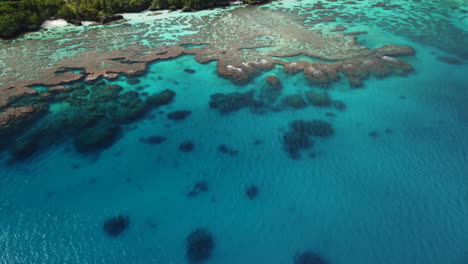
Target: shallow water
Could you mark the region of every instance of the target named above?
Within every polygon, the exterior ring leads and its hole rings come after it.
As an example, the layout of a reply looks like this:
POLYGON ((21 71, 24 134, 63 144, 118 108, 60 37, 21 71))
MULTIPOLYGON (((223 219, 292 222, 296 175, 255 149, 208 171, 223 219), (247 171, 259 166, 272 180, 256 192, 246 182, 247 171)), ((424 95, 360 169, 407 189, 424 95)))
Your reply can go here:
MULTIPOLYGON (((245 108, 233 113, 222 114, 208 106, 211 94, 260 89, 264 84, 264 77, 275 74, 283 83, 282 95, 296 94, 311 89, 302 74, 286 75, 279 66, 258 76, 246 86, 237 86, 217 75, 215 62, 200 64, 189 55, 150 64, 140 83, 149 94, 169 88, 177 93, 173 103, 153 110, 142 119, 125 125, 123 135, 115 144, 101 152, 84 155, 77 153, 68 137, 41 151, 28 160, 9 164, 7 151, 2 152, 3 161, 0 172, 0 263, 187 263, 184 238, 196 228, 202 227, 212 231, 216 245, 211 258, 205 263, 293 263, 294 255, 305 250, 317 252, 331 263, 428 264, 455 264, 468 262, 468 121, 467 60, 466 3, 429 2, 425 3, 396 1, 402 8, 376 11, 365 1, 357 7, 340 5, 340 10, 357 16, 350 24, 343 21, 316 24, 314 28, 332 28, 341 23, 351 31, 369 31, 357 37, 360 44, 372 48, 392 43, 413 46, 417 55, 405 58, 416 70, 408 76, 382 79, 369 78, 362 89, 351 89, 344 79, 327 89, 331 97, 346 103, 346 110, 309 106, 303 109, 287 109, 259 114, 245 108), (301 152, 301 160, 291 159, 283 149, 282 137, 290 122, 298 119, 310 120, 319 119, 332 123, 335 132, 332 137, 316 140, 313 148, 301 152), (383 18, 391 16, 403 20, 410 15, 428 20, 439 15, 423 13, 435 5, 442 21, 434 22, 419 30, 434 29, 435 33, 418 39, 419 32, 402 32, 383 18), (105 220, 119 214, 129 215, 131 222, 129 228, 116 238, 107 237, 101 226, 105 220), (206 180, 210 190, 192 198, 186 197, 192 185, 199 180, 206 180), (165 114, 175 110, 189 110, 193 112, 183 121, 168 120, 165 114), (139 139, 156 135, 168 137, 161 145, 144 144, 139 139), (243 190, 253 184, 259 187, 259 196, 253 200, 248 199, 243 190), (188 140, 195 142, 193 152, 179 152, 179 144, 188 140), (221 154, 217 149, 222 143, 238 151, 237 155, 221 154), (446 64, 438 56, 456 57, 462 64, 446 64), (431 38, 435 35, 441 36, 439 42, 431 38), (195 73, 187 73, 183 69, 194 69, 195 73), (439 48, 436 43, 451 43, 439 48), (368 136, 376 131, 377 137, 368 136)), ((99 35, 114 34, 119 25, 109 27, 91 26, 69 34, 64 28, 51 28, 53 38, 80 38, 99 27, 99 35)), ((33 48, 28 43, 32 38, 39 39, 36 45, 50 45, 57 40, 43 38, 43 32, 27 34, 15 43, 3 43, 0 51, 33 48)), ((152 35, 160 24, 144 13, 129 15, 127 23, 134 25, 148 24, 150 29, 128 42, 137 43, 152 35)), ((266 8, 283 8, 315 15, 316 10, 308 11, 307 6, 316 1, 284 1, 271 3, 266 8)), ((167 44, 185 34, 184 26, 171 23, 161 43, 167 44)), ((47 119, 53 120, 68 109, 66 104, 54 104, 47 119)), ((110 82, 123 85, 126 91, 136 89, 121 78, 110 82)), ((58 61, 72 48, 64 47, 54 52, 58 61)), ((129 44, 113 38, 113 47, 129 44)), ((228 15, 229 10, 220 10, 212 16, 228 15)), ((185 15, 171 12, 164 17, 185 15)))

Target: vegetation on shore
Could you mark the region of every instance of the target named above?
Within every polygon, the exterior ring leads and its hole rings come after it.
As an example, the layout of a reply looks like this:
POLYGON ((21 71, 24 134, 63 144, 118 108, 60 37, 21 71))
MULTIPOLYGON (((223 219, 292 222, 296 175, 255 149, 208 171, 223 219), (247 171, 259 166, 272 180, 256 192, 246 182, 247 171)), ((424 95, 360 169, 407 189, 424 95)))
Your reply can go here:
MULTIPOLYGON (((86 20, 108 22, 113 14, 125 12, 138 12, 148 9, 152 10, 167 9, 182 9, 185 11, 194 11, 214 7, 227 5, 233 0, 23 0, 15 1, 0 2, 0 38, 12 38, 24 32, 37 30, 45 20, 53 17, 64 19, 77 25, 81 21, 86 20)), ((243 2, 250 4, 260 4, 269 0, 244 0, 243 2)))

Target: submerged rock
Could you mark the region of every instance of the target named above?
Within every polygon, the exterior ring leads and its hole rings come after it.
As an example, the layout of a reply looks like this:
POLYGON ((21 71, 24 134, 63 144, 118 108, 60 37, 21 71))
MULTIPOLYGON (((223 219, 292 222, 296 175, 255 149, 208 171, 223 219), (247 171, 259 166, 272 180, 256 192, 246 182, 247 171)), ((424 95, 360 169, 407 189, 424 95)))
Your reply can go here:
POLYGON ((167 117, 171 120, 178 121, 182 120, 188 117, 192 112, 187 110, 184 110, 180 111, 175 111, 168 113, 167 117))
POLYGON ((281 82, 279 78, 275 76, 267 76, 265 79, 267 85, 263 85, 259 90, 258 99, 262 101, 256 104, 259 105, 259 103, 263 103, 265 105, 257 106, 255 107, 261 109, 265 108, 268 104, 270 104, 274 103, 281 94, 282 86, 281 82))
POLYGON ((179 150, 182 152, 191 152, 194 148, 194 143, 191 141, 187 141, 182 143, 179 145, 179 150))
POLYGON ((336 109, 340 111, 342 111, 346 110, 346 104, 343 102, 338 100, 334 100, 333 102, 332 100, 332 106, 336 109))
POLYGON ((334 132, 331 124, 325 121, 319 120, 306 121, 302 120, 296 120, 290 123, 290 130, 286 132, 283 136, 283 148, 288 154, 291 158, 296 159, 300 158, 300 150, 307 149, 311 148, 315 142, 309 137, 320 137, 324 138, 333 135, 334 132))
POLYGON ((374 138, 374 139, 379 137, 379 135, 377 131, 372 131, 368 133, 369 137, 374 138))
POLYGON ((152 136, 148 137, 140 138, 139 141, 145 143, 153 145, 157 145, 162 143, 167 140, 167 138, 163 136, 152 136))
POLYGON ((114 111, 112 111, 112 115, 115 121, 119 123, 127 123, 135 120, 140 118, 147 112, 148 108, 147 108, 137 92, 133 91, 129 91, 120 95, 118 98, 118 103, 119 103, 114 111))
POLYGON ((152 95, 147 97, 146 102, 148 106, 152 107, 156 107, 164 105, 171 103, 176 94, 176 93, 170 90, 167 89, 163 91, 152 95))
POLYGON ((184 72, 191 74, 193 74, 197 72, 193 69, 184 69, 184 72))
POLYGON ((228 154, 229 155, 234 156, 238 154, 238 151, 224 144, 220 144, 222 145, 219 145, 217 149, 218 151, 219 152, 224 154, 228 154))
POLYGON ((84 130, 79 133, 75 138, 74 143, 75 147, 79 152, 84 153, 99 151, 107 148, 113 145, 117 140, 121 134, 121 130, 120 126, 105 122, 102 122, 97 125, 93 127, 84 130))
POLYGON ((348 79, 348 81, 351 87, 354 88, 361 88, 363 86, 363 82, 360 78, 353 76, 349 76, 348 79))
POLYGON ((141 82, 139 79, 133 78, 131 78, 127 80, 127 83, 133 85, 135 85, 141 82))
POLYGON ((288 131, 290 132, 286 132, 283 136, 283 141, 284 149, 288 154, 291 158, 296 159, 300 158, 300 152, 298 152, 302 149, 307 149, 311 147, 312 147, 314 142, 306 135, 295 131, 288 131))
POLYGON ((117 216, 109 219, 108 219, 104 222, 103 227, 104 230, 107 235, 114 238, 120 235, 127 229, 130 224, 130 220, 128 216, 120 215, 117 216))
POLYGON ((305 95, 307 99, 312 105, 321 107, 325 107, 331 105, 331 99, 328 93, 324 92, 320 92, 308 91, 305 94, 305 95))
POLYGON ((462 61, 456 58, 443 56, 438 56, 437 58, 438 60, 448 64, 458 65, 462 64, 462 61))
POLYGON ((13 144, 10 150, 11 155, 13 160, 25 160, 30 157, 38 151, 40 146, 39 141, 41 139, 37 138, 25 137, 26 138, 17 139, 13 144))
POLYGON ((202 181, 196 182, 193 186, 191 190, 187 193, 187 197, 195 197, 199 195, 200 193, 207 192, 208 190, 208 182, 203 180, 202 181))
POLYGON ((307 105, 305 101, 303 99, 301 95, 288 95, 290 96, 285 96, 282 101, 285 105, 296 109, 300 109, 306 107, 307 105))
POLYGON ((252 200, 256 198, 258 196, 259 192, 259 188, 257 186, 253 185, 248 187, 247 187, 245 191, 245 193, 250 200, 252 200))
POLYGON ((310 251, 306 251, 304 252, 299 254, 294 257, 294 263, 297 264, 327 264, 328 262, 321 256, 314 252, 310 251))
POLYGON ((331 124, 325 121, 319 120, 308 121, 298 120, 294 120, 290 125, 293 131, 309 136, 323 137, 327 137, 333 135, 334 132, 332 127, 331 124))
POLYGON ((195 263, 205 261, 211 257, 215 244, 213 237, 210 232, 204 229, 197 229, 188 235, 186 239, 186 255, 189 261, 195 263))
POLYGON ((236 93, 238 92, 227 94, 223 94, 219 93, 211 95, 209 104, 210 108, 214 108, 218 110, 222 113, 230 113, 241 109, 249 106, 253 102, 254 96, 254 91, 249 91, 244 93, 236 93))
POLYGON ((112 100, 117 98, 119 94, 123 91, 123 87, 119 85, 115 84, 107 84, 102 87, 98 86, 93 86, 91 89, 91 94, 90 98, 92 101, 99 102, 107 102, 112 101, 112 100))
POLYGON ((274 76, 270 75, 272 76, 269 76, 265 77, 265 80, 268 85, 276 90, 280 90, 282 86, 280 79, 278 77, 274 76))

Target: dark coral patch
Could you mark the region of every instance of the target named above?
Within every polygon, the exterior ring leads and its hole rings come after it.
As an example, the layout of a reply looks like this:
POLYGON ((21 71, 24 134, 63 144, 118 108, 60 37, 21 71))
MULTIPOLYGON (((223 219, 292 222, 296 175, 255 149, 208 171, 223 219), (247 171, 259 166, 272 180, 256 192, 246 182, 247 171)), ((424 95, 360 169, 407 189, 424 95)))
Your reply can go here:
POLYGON ((288 154, 291 158, 296 159, 300 158, 300 150, 307 149, 311 148, 315 142, 310 137, 319 137, 323 138, 328 137, 334 134, 334 131, 330 123, 320 120, 305 121, 303 120, 296 120, 290 123, 290 129, 283 136, 283 148, 288 154))
POLYGON ((135 85, 141 82, 139 79, 133 78, 131 78, 127 80, 127 83, 133 85, 135 85))
POLYGON ((234 156, 238 154, 238 150, 236 150, 224 144, 220 144, 222 145, 219 145, 217 149, 218 151, 218 152, 229 155, 234 156))
POLYGON ((191 152, 194 148, 194 143, 191 141, 186 141, 182 143, 179 146, 179 150, 182 152, 191 152))
POLYGON ((187 197, 195 197, 199 195, 200 193, 207 192, 209 188, 208 186, 208 182, 204 180, 203 180, 196 182, 192 187, 190 191, 187 193, 187 197))
POLYGON ((310 136, 323 137, 327 137, 333 135, 334 131, 330 123, 320 120, 307 121, 299 120, 294 120, 290 125, 293 131, 310 136))
POLYGON ((175 111, 168 113, 167 117, 171 120, 178 121, 186 119, 192 112, 187 110, 182 110, 180 111, 175 111))
POLYGON ((186 239, 186 255, 189 261, 195 263, 205 261, 209 259, 215 246, 214 238, 210 232, 204 229, 197 229, 188 235, 186 239))
POLYGON ((162 136, 150 136, 148 137, 144 137, 139 139, 140 142, 152 145, 157 145, 162 143, 166 141, 167 139, 166 137, 162 136))
POLYGON ((16 161, 25 160, 33 155, 38 151, 40 147, 40 143, 38 138, 26 137, 18 139, 13 143, 13 144, 10 150, 12 157, 13 160, 16 161))
POLYGON ((107 122, 103 122, 98 125, 94 127, 89 128, 82 131, 75 137, 74 143, 75 147, 79 152, 84 153, 100 151, 109 147, 120 137, 121 131, 121 127, 107 122))
POLYGON ((327 92, 323 92, 307 91, 305 94, 305 95, 307 99, 312 105, 321 107, 325 107, 331 105, 331 99, 328 93, 327 92))
POLYGON ((229 113, 237 111, 241 109, 249 106, 253 102, 254 96, 254 92, 252 91, 242 93, 236 93, 238 92, 227 94, 223 94, 219 93, 211 95, 209 104, 210 108, 214 108, 218 110, 222 113, 229 113))
POLYGON ((310 251, 306 251, 299 254, 297 254, 294 258, 294 263, 297 264, 327 264, 328 262, 325 258, 321 256, 314 252, 310 251))
POLYGON ((301 95, 288 95, 290 96, 285 96, 282 101, 284 105, 297 109, 305 108, 307 105, 305 101, 302 97, 301 95))
POLYGON ((108 236, 113 238, 117 237, 123 233, 128 227, 130 224, 130 218, 127 216, 123 215, 119 215, 106 220, 105 221, 103 225, 103 229, 108 236))
POLYGON ((251 200, 255 199, 258 196, 259 192, 259 188, 257 186, 253 185, 252 185, 248 187, 247 187, 245 191, 246 196, 251 200))
POLYGON ((176 93, 168 89, 163 91, 152 95, 147 97, 146 101, 149 106, 154 107, 165 105, 171 103, 176 94, 176 93))

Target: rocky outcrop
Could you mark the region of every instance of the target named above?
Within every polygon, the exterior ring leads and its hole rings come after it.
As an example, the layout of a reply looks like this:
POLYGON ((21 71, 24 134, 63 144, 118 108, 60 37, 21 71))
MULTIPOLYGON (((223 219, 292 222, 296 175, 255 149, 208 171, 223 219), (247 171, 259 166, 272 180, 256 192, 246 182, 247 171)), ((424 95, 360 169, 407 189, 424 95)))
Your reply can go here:
POLYGON ((37 104, 32 106, 20 107, 14 107, 6 109, 4 112, 0 113, 0 137, 10 136, 14 134, 20 133, 30 126, 37 120, 48 112, 48 107, 44 104, 37 104))

